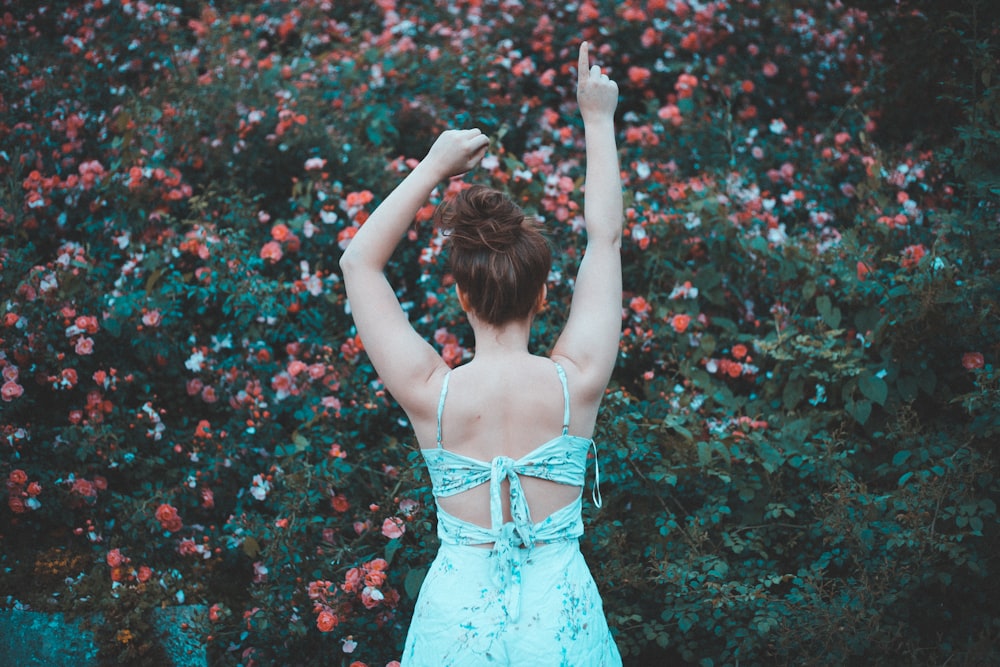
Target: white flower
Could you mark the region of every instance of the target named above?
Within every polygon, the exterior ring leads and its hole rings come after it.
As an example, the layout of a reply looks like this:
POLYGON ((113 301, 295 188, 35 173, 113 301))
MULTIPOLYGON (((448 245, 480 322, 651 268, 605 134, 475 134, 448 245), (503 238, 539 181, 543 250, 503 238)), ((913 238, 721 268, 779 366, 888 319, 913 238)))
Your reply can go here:
POLYGON ((262 475, 259 474, 254 476, 250 492, 255 499, 263 501, 271 489, 271 483, 266 480, 262 475))
POLYGON ((314 157, 309 159, 305 161, 304 168, 307 170, 316 170, 323 169, 326 164, 326 160, 318 157, 314 157))
POLYGON ((776 227, 768 229, 767 236, 768 241, 775 244, 780 245, 787 241, 787 235, 784 223, 781 223, 776 227))
POLYGON ((202 369, 205 358, 204 354, 200 351, 195 351, 185 362, 185 367, 189 370, 196 372, 200 371, 202 369))

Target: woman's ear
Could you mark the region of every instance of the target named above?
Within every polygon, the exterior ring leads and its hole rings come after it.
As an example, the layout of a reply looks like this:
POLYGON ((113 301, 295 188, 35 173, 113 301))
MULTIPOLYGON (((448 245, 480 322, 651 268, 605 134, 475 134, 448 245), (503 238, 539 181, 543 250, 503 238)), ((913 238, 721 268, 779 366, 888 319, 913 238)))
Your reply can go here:
POLYGON ((534 311, 535 314, 542 312, 546 308, 547 286, 548 285, 544 284, 543 285, 535 304, 534 311))
POLYGON ((467 313, 469 312, 469 305, 468 298, 465 292, 461 289, 457 283, 455 285, 455 292, 460 304, 461 308, 467 313))

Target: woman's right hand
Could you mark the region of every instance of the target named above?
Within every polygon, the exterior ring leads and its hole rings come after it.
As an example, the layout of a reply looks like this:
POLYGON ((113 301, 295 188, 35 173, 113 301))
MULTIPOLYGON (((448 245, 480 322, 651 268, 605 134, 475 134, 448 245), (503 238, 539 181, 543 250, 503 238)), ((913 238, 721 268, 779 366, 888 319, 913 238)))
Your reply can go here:
POLYGON ((591 121, 603 119, 613 119, 618 100, 619 90, 616 82, 603 73, 598 65, 590 66, 589 57, 589 42, 583 41, 580 46, 578 65, 577 100, 581 115, 585 123, 591 121))
POLYGON ((454 177, 469 171, 480 163, 489 146, 489 138, 477 128, 462 130, 448 130, 443 132, 434 143, 423 161, 433 167, 439 174, 442 179, 454 177))

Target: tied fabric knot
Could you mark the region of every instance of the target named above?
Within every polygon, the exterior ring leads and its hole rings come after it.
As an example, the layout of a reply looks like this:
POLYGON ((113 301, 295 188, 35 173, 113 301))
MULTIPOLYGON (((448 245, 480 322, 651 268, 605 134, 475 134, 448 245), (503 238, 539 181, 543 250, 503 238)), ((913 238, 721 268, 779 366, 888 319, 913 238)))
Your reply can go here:
POLYGON ((526 497, 515 469, 515 461, 509 457, 499 456, 492 459, 490 483, 492 528, 496 536, 492 552, 492 574, 494 581, 504 598, 506 609, 511 618, 516 621, 519 615, 521 574, 521 563, 520 544, 530 550, 534 545, 534 532, 526 497), (510 487, 510 509, 512 521, 504 523, 503 519, 501 498, 502 484, 506 479, 510 487))

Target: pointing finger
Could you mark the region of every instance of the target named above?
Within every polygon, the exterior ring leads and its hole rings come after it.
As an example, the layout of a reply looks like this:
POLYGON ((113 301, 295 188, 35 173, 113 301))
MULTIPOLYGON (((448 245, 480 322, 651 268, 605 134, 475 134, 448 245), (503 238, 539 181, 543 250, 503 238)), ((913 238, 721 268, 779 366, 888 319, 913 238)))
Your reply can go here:
POLYGON ((581 42, 578 61, 578 78, 582 80, 586 79, 588 75, 590 67, 589 62, 589 43, 586 41, 581 42))

